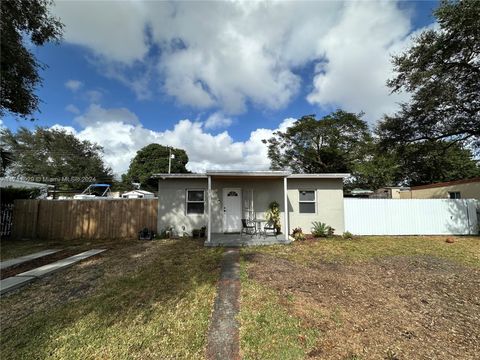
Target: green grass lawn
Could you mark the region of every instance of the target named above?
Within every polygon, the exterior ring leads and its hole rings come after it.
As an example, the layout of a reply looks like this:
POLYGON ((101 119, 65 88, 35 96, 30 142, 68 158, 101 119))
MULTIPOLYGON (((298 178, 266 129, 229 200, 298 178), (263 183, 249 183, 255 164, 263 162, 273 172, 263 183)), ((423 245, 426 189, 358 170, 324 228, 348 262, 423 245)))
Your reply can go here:
MULTIPOLYGON (((149 242, 134 241, 114 246, 97 242, 96 247, 104 245, 110 248, 102 257, 35 283, 27 288, 0 300, 2 318, 1 359, 170 359, 185 358, 198 359, 203 358, 207 331, 218 278, 222 249, 204 248, 202 243, 190 240, 160 240, 149 242), (81 287, 93 282, 96 286, 83 293, 81 287), (69 297, 62 301, 62 294, 69 297), (84 295, 75 296, 77 291, 84 295)), ((11 243, 3 248, 9 254, 14 255, 31 252, 23 245, 15 250, 11 243)))
MULTIPOLYGON (((353 325, 375 330, 382 323, 392 327, 384 334, 394 333, 404 318, 402 308, 410 311, 419 305, 426 307, 419 299, 426 299, 432 307, 422 314, 432 312, 441 305, 445 293, 458 301, 445 303, 444 313, 451 326, 456 326, 456 305, 460 314, 470 309, 461 307, 471 303, 469 285, 475 286, 475 273, 480 267, 480 237, 456 237, 453 244, 445 243, 445 237, 358 237, 352 240, 335 238, 276 246, 242 249, 241 275, 240 344, 242 357, 246 359, 302 359, 312 357, 331 359, 367 359, 373 357, 361 355, 361 348, 370 349, 375 359, 378 350, 357 340, 358 333, 349 328, 353 325), (381 312, 366 310, 377 299, 396 302, 390 306, 400 311, 383 316, 381 312), (417 277, 406 287, 402 287, 405 270, 412 266, 417 277), (352 351, 339 355, 344 343, 351 347, 352 351), (373 323, 361 324, 366 313, 373 323), (251 256, 264 256, 255 263, 251 256), (359 320, 355 314, 363 314, 359 320), (345 299, 344 290, 350 297, 345 299)), ((0 358, 6 359, 203 359, 207 334, 216 288, 223 248, 203 248, 203 243, 191 240, 127 241, 90 241, 77 241, 66 243, 34 241, 2 242, 2 259, 19 256, 50 248, 80 250, 104 247, 109 250, 102 255, 36 282, 17 292, 0 298, 1 345, 0 358)), ((384 356, 395 353, 399 338, 383 340, 373 333, 372 337, 384 347, 384 356)), ((422 324, 425 320, 420 314, 415 323, 422 324)), ((413 333, 422 331, 426 325, 420 325, 413 333)), ((449 342, 441 342, 430 348, 437 348, 449 342)), ((411 311, 410 316, 419 315, 411 311)))
MULTIPOLYGON (((356 335, 349 327, 363 320, 351 314, 365 314, 361 297, 343 301, 343 291, 351 292, 356 286, 355 280, 349 281, 356 270, 367 266, 377 272, 359 275, 367 292, 369 287, 369 276, 373 276, 372 291, 376 291, 373 296, 389 298, 395 301, 402 286, 395 283, 384 271, 390 267, 400 274, 404 269, 394 261, 405 259, 406 263, 425 256, 437 266, 442 269, 439 276, 443 276, 443 264, 453 263, 467 268, 480 269, 480 237, 455 237, 455 244, 445 243, 446 237, 375 237, 371 236, 345 240, 341 238, 333 238, 316 241, 296 242, 289 246, 273 246, 242 249, 242 297, 239 317, 241 322, 240 337, 242 353, 245 359, 303 359, 313 357, 325 359, 362 359, 377 358, 378 354, 372 355, 359 355, 363 346, 371 351, 379 351, 351 340, 356 335), (295 274, 288 270, 280 275, 274 269, 269 273, 268 266, 277 262, 282 265, 285 260, 294 264, 295 274), (328 271, 334 274, 326 278, 305 276, 310 272, 321 272, 328 271), (342 353, 342 344, 350 341, 355 352, 342 353), (267 255, 267 260, 260 259, 258 264, 250 263, 249 257, 267 255), (291 277, 290 285, 295 289, 297 282, 299 290, 286 288, 287 282, 282 282, 281 277, 291 277), (329 288, 338 290, 332 294, 323 290, 329 288), (392 284, 383 289, 383 283, 392 284), (395 288, 392 295, 389 291, 390 287, 395 288), (356 300, 361 304, 355 308, 356 300), (331 350, 330 345, 337 348, 331 350), (324 284, 325 288, 317 287, 324 284), (301 284, 306 277, 306 283, 301 284), (256 275, 260 270, 261 276, 256 275), (255 267, 254 272, 249 271, 255 267)), ((364 327, 375 329, 377 323, 392 324, 392 334, 396 324, 402 320, 402 315, 397 319, 393 313, 390 319, 381 314, 364 327)), ((385 349, 384 357, 397 358, 389 347, 395 340, 375 338, 385 349)), ((411 297, 424 295, 414 286, 411 297)), ((435 283, 434 276, 438 275, 433 269, 431 278, 425 281, 435 283)), ((405 304, 406 312, 413 307, 405 304)), ((405 348, 409 351, 415 353, 415 349, 405 348)))
POLYGON ((301 318, 295 316, 288 311, 288 306, 282 305, 292 299, 282 299, 276 292, 249 279, 246 270, 246 263, 242 260, 241 269, 241 309, 239 319, 241 324, 240 333, 240 348, 244 359, 304 359, 308 350, 312 346, 318 333, 314 328, 303 326, 301 318))
POLYGON ((480 237, 465 236, 451 237, 456 241, 452 244, 446 243, 447 237, 443 236, 360 236, 350 240, 336 237, 314 241, 295 242, 292 246, 274 246, 255 249, 257 252, 266 253, 307 265, 318 261, 348 263, 353 263, 361 261, 367 261, 375 258, 395 256, 431 255, 460 263, 480 268, 480 237))

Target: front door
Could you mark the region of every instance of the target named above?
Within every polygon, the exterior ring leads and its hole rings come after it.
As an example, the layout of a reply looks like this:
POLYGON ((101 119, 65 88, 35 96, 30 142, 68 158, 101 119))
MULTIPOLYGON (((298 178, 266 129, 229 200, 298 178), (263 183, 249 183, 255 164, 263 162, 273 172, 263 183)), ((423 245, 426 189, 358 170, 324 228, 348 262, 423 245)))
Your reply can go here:
POLYGON ((223 188, 223 228, 224 232, 240 232, 242 224, 241 223, 241 189, 237 188, 223 188))

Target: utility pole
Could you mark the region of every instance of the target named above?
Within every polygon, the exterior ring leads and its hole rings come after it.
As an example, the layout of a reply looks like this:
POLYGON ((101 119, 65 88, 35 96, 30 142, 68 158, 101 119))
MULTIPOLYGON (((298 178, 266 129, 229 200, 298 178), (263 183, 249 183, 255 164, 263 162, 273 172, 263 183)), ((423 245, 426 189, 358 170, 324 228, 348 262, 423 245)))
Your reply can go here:
POLYGON ((172 152, 171 147, 169 147, 169 159, 168 172, 170 175, 171 171, 171 163, 172 159, 176 158, 175 157, 174 153, 173 155, 172 152))

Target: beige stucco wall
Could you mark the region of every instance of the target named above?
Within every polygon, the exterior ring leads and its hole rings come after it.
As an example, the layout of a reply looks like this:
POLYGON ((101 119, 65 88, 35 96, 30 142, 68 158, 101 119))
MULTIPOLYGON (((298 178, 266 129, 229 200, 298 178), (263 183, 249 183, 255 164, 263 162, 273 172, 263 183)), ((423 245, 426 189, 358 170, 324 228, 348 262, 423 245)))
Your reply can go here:
POLYGON ((399 188, 391 188, 390 191, 390 197, 393 199, 400 199, 401 197, 401 192, 399 188))
POLYGON ((177 234, 181 235, 185 232, 191 235, 192 229, 199 228, 206 226, 208 221, 207 212, 207 208, 205 205, 205 213, 201 215, 197 214, 186 215, 186 189, 198 189, 207 190, 207 179, 167 179, 165 180, 159 180, 158 205, 158 222, 157 231, 159 232, 168 227, 173 227, 177 234))
MULTIPOLYGON (((343 183, 341 179, 288 179, 288 200, 290 229, 301 227, 306 233, 310 233, 312 221, 322 221, 335 228, 337 233, 341 234, 344 230, 343 197, 343 183), (299 214, 299 189, 316 191, 316 214, 299 214)), ((192 229, 205 226, 208 222, 206 203, 204 215, 186 215, 186 189, 200 189, 207 190, 207 179, 168 179, 159 181, 159 188, 158 232, 167 227, 173 226, 178 234, 191 233, 192 229)), ((280 205, 282 232, 285 228, 284 211, 283 179, 212 179, 212 232, 223 232, 223 188, 240 188, 242 192, 242 212, 244 204, 243 198, 249 189, 254 189, 254 208, 257 218, 265 218, 265 213, 270 202, 277 201, 280 205)))
POLYGON ((461 199, 476 199, 480 200, 480 182, 471 182, 473 183, 456 184, 448 186, 431 188, 406 191, 401 192, 401 199, 445 199, 449 198, 449 192, 461 192, 461 199))
POLYGON ((301 227, 304 233, 311 233, 312 221, 319 221, 331 226, 335 229, 335 234, 342 234, 344 230, 343 190, 343 183, 342 179, 289 179, 288 184, 289 220, 289 226, 291 230, 297 227, 301 227), (303 214, 299 213, 299 190, 316 190, 316 214, 303 214))

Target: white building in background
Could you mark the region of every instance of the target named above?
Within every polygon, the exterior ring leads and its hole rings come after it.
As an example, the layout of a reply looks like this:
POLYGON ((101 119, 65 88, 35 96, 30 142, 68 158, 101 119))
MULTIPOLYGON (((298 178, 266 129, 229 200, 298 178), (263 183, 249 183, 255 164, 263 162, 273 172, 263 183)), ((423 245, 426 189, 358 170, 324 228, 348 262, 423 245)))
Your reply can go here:
POLYGON ((48 188, 53 188, 53 185, 49 185, 47 184, 27 181, 19 180, 13 178, 7 177, 0 177, 0 189, 9 188, 35 189, 40 189, 41 192, 39 198, 47 198, 48 188))
POLYGON ((151 198, 155 198, 154 193, 148 191, 142 190, 133 190, 122 194, 122 196, 120 197, 127 199, 134 199, 151 198))

